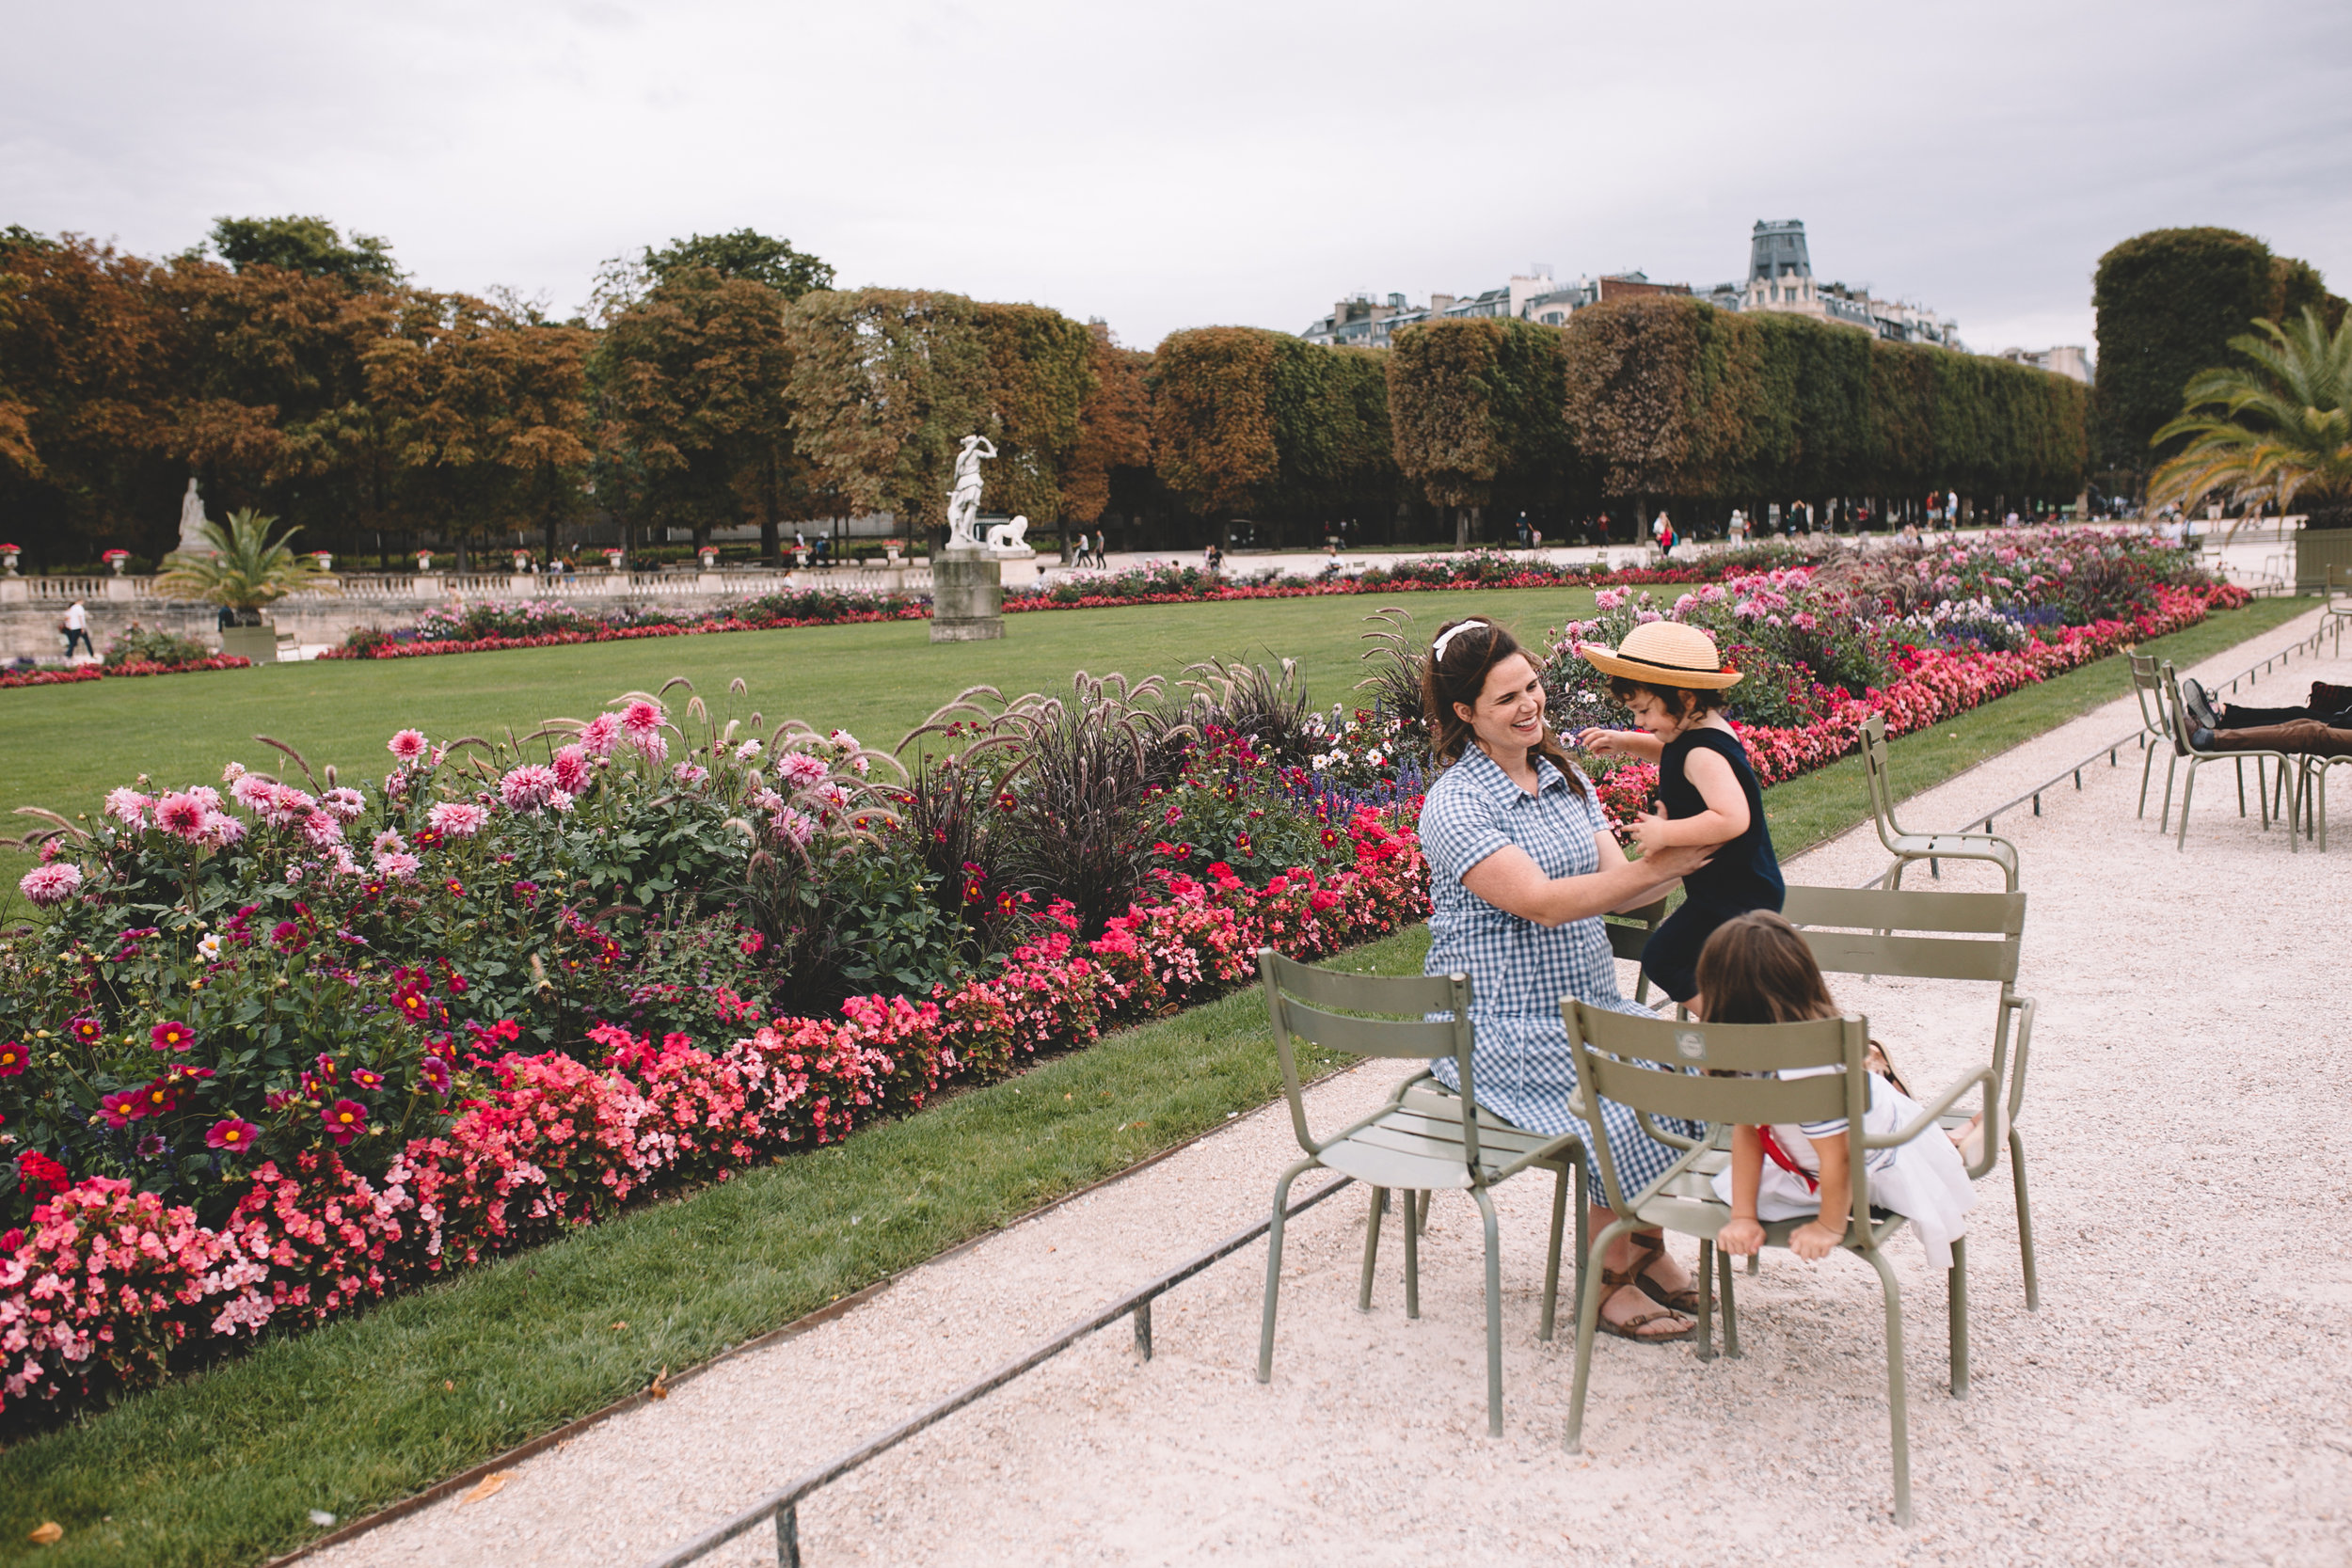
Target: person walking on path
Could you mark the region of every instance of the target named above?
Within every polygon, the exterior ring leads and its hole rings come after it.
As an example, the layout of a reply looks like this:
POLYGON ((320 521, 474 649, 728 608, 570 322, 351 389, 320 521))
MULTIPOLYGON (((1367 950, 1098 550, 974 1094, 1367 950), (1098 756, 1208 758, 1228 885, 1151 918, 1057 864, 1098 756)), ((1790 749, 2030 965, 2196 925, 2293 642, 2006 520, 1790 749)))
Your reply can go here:
MULTIPOLYGON (((1546 692, 1534 665, 1505 628, 1473 618, 1446 624, 1422 664, 1422 700, 1440 771, 1425 797, 1418 826, 1429 868, 1432 907, 1428 974, 1467 974, 1472 981, 1473 1073, 1478 1102, 1517 1126, 1552 1135, 1581 1131, 1575 1058, 1559 1004, 1565 994, 1618 1011, 1648 1013, 1621 995, 1602 913, 1642 906, 1707 862, 1704 849, 1664 848, 1635 863, 1625 856, 1586 776, 1568 759, 1545 720, 1546 692)), ((1623 1237, 1604 1260, 1602 1330, 1646 1343, 1685 1339, 1692 1334, 1696 1287, 1654 1230, 1623 1237)), ((1599 1105, 1625 1185, 1634 1191, 1659 1176, 1679 1152, 1649 1137, 1633 1111, 1605 1100, 1599 1105)), ((1458 1091, 1457 1068, 1450 1056, 1430 1064, 1434 1076, 1458 1091)), ((1604 1206, 1588 1216, 1596 1228, 1614 1219, 1604 1206)))
POLYGON ((1757 908, 1777 911, 1785 901, 1785 884, 1767 827, 1758 780, 1740 741, 1722 714, 1725 689, 1742 678, 1740 672, 1724 668, 1711 637, 1686 623, 1657 621, 1635 626, 1616 649, 1581 644, 1577 652, 1609 678, 1613 692, 1631 708, 1640 731, 1590 728, 1576 736, 1577 745, 1597 755, 1631 755, 1658 765, 1657 804, 1635 820, 1631 832, 1646 855, 1670 847, 1695 847, 1709 853, 1709 864, 1684 877, 1685 901, 1651 937, 1643 953, 1643 970, 1673 1001, 1705 1011, 1696 978, 1697 960, 1709 935, 1726 922, 1757 908))
POLYGON ((87 611, 84 603, 77 598, 70 604, 64 613, 60 626, 66 637, 65 658, 71 662, 77 643, 94 657, 95 650, 87 630, 87 611))

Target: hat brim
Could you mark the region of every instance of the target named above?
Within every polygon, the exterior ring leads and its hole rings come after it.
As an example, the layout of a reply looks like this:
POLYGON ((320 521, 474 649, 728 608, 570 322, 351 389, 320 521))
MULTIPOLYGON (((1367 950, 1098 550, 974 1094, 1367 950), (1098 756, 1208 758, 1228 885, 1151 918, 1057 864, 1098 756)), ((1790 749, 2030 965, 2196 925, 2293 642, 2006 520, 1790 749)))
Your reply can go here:
POLYGON ((1697 689, 1724 689, 1743 680, 1743 673, 1729 669, 1713 672, 1694 670, 1623 658, 1611 649, 1597 645, 1579 644, 1578 653, 1604 673, 1655 686, 1697 689))

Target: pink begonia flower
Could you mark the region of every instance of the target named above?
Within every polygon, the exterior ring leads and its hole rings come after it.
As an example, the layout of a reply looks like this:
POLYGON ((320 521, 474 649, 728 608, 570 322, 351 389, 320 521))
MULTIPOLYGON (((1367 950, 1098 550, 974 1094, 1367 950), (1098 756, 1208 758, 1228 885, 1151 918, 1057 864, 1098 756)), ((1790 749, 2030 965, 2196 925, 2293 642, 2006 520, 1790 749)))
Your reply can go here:
POLYGON ((373 856, 373 866, 377 873, 392 880, 406 880, 412 879, 421 864, 418 856, 399 850, 385 850, 373 856))
POLYGON ((502 776, 499 784, 500 797, 510 810, 535 813, 547 806, 548 797, 557 787, 556 775, 551 768, 539 764, 525 764, 511 769, 502 776))
POLYGON ((388 750, 396 759, 405 764, 415 762, 426 752, 429 742, 421 733, 413 729, 402 729, 388 741, 388 750))
POLYGON ((482 806, 469 802, 446 801, 435 804, 428 812, 428 823, 434 830, 453 838, 469 837, 479 832, 487 821, 487 813, 482 806))
POLYGON ((611 754, 620 736, 620 719, 615 715, 608 713, 600 715, 584 726, 580 735, 580 745, 588 756, 599 757, 611 754))
POLYGON ((585 747, 575 743, 554 752, 551 763, 559 787, 576 797, 583 792, 592 775, 592 768, 585 747))
POLYGON ((226 848, 242 841, 247 831, 245 822, 240 818, 219 812, 208 812, 204 816, 203 839, 215 847, 226 848))
POLYGON ((202 837, 205 810, 201 802, 189 794, 172 791, 164 795, 155 804, 156 822, 159 827, 183 839, 193 841, 202 837))
POLYGON ((150 797, 129 787, 119 787, 109 792, 104 800, 104 812, 127 828, 143 830, 148 826, 147 814, 153 803, 150 797))
POLYGON ((787 806, 776 812, 771 819, 771 827, 778 836, 803 847, 813 840, 817 830, 817 823, 805 814, 787 806))
POLYGON ((630 740, 642 743, 644 737, 657 731, 664 721, 665 714, 660 704, 640 698, 629 703, 622 712, 619 721, 621 730, 630 740))
POLYGON ((82 881, 82 874, 78 864, 71 862, 57 862, 37 867, 20 879, 20 892, 37 907, 48 907, 63 902, 77 891, 82 881))
POLYGON ((775 773, 779 783, 788 789, 803 789, 824 779, 830 771, 822 761, 804 752, 792 752, 776 763, 775 773))
POLYGON ((322 800, 323 808, 343 822, 355 820, 365 809, 365 797, 358 790, 346 786, 327 790, 322 800))

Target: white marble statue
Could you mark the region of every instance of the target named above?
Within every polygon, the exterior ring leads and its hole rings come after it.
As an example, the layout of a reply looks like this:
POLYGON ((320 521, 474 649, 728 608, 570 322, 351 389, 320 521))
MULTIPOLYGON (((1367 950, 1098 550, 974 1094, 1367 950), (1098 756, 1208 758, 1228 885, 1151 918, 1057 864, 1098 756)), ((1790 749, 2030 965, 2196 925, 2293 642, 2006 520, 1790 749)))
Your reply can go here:
POLYGON ((202 530, 206 520, 197 478, 191 475, 184 494, 181 513, 177 551, 185 554, 213 554, 215 548, 206 539, 202 530))
POLYGON ((983 458, 993 459, 998 453, 987 437, 975 434, 963 438, 956 463, 948 507, 949 548, 975 548, 974 528, 978 513, 982 485, 979 464, 983 458))
POLYGON ((1008 522, 993 526, 987 531, 985 543, 992 551, 1009 554, 1034 554, 1033 549, 1025 545, 1025 533, 1030 522, 1025 515, 1016 515, 1008 522))

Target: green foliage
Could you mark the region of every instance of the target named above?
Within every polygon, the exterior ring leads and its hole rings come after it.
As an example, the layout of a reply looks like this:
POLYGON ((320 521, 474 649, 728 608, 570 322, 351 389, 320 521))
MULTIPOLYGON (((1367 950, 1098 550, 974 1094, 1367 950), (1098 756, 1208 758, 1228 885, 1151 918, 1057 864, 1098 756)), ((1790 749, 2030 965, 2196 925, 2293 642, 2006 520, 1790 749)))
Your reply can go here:
POLYGON ((791 355, 790 419, 798 451, 850 512, 888 511, 909 527, 943 527, 958 444, 983 416, 989 355, 970 299, 930 291, 866 290, 813 293, 794 302, 786 315, 785 342, 791 355))
POLYGON ((748 228, 722 235, 694 234, 657 250, 647 249, 640 263, 661 282, 668 283, 695 269, 708 269, 725 280, 743 279, 765 285, 790 299, 834 286, 834 269, 815 255, 796 250, 787 239, 772 238, 748 228))
POLYGON ((108 643, 103 655, 104 664, 110 668, 135 663, 177 664, 198 662, 212 657, 212 650, 201 642, 134 622, 108 643))
POLYGON ((354 233, 346 243, 333 225, 321 216, 290 216, 275 218, 219 218, 211 231, 211 245, 239 273, 262 266, 336 278, 364 287, 383 287, 399 283, 402 276, 390 254, 389 242, 379 237, 354 233))
POLYGON ((1075 453, 1083 432, 1082 414, 1096 387, 1094 341, 1085 326, 1051 309, 1031 305, 982 303, 973 305, 974 322, 986 350, 988 422, 978 432, 990 436, 998 455, 988 467, 985 493, 989 512, 1027 515, 1040 524, 1058 521, 1063 515, 1062 480, 1075 453))
POLYGON ((2248 331, 2255 318, 2274 314, 2272 256, 2264 243, 2250 236, 2217 227, 2156 230, 2124 241, 2102 256, 2094 276, 2093 304, 2097 313, 2098 373, 2098 451, 2101 467, 2135 475, 2148 471, 2152 436, 2180 411, 2184 387, 2199 372, 2225 362, 2229 339, 2248 331))
POLYGON ((2328 332, 2316 307, 2306 307, 2298 320, 2286 329, 2270 321, 2256 321, 2257 332, 2231 339, 2231 347, 2253 365, 2210 369, 2189 383, 2186 409, 2154 434, 2153 444, 2186 442, 2150 480, 2149 503, 2191 505, 2213 493, 2239 501, 2270 500, 2283 513, 2300 496, 2314 528, 2352 528, 2352 324, 2328 332))
POLYGON ((1564 420, 1565 333, 1556 328, 1508 319, 1487 318, 1415 325, 1398 336, 1388 363, 1396 467, 1421 485, 1429 502, 1440 506, 1486 505, 1498 499, 1498 488, 1540 491, 1566 467, 1570 451, 1564 420))
POLYGON ((1396 472, 1389 419, 1385 351, 1311 345, 1287 334, 1254 328, 1215 327, 1174 333, 1155 351, 1151 372, 1153 451, 1159 477, 1195 510, 1217 518, 1247 515, 1256 520, 1322 522, 1384 507, 1393 499, 1396 472))
POLYGON ((261 515, 248 508, 232 513, 225 522, 207 521, 202 529, 209 550, 201 553, 174 552, 166 559, 155 587, 163 594, 201 600, 242 610, 259 610, 297 590, 336 592, 335 580, 320 568, 313 557, 294 553, 287 543, 299 529, 291 527, 272 540, 268 532, 276 518, 261 515))

